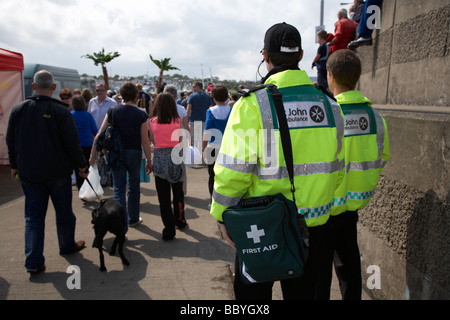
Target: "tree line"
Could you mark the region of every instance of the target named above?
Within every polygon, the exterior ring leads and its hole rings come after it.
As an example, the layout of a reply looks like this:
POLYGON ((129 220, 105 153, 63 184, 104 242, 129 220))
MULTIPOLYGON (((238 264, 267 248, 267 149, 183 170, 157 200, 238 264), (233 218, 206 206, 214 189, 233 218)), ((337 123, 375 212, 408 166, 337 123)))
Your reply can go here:
MULTIPOLYGON (((113 52, 105 53, 105 49, 103 47, 101 51, 90 54, 83 55, 81 58, 86 58, 92 60, 96 66, 101 66, 103 74, 103 79, 105 83, 106 88, 109 89, 109 76, 107 71, 106 64, 110 62, 116 58, 120 57, 121 54, 117 52, 113 52)), ((163 79, 173 80, 177 79, 184 80, 190 80, 194 81, 199 79, 191 79, 187 76, 179 74, 174 74, 173 76, 165 75, 164 76, 164 72, 168 71, 177 70, 181 70, 170 63, 171 58, 154 59, 150 53, 149 56, 150 60, 158 67, 159 71, 159 75, 158 80, 156 86, 159 87, 165 80, 163 79)), ((219 83, 227 87, 230 92, 238 91, 240 85, 244 85, 247 87, 255 86, 255 82, 249 81, 223 80, 219 80, 216 76, 215 78, 209 80, 214 84, 218 84, 219 83)), ((144 80, 145 76, 141 76, 141 77, 137 77, 138 79, 142 77, 144 80)), ((118 77, 117 74, 114 78, 118 77)))

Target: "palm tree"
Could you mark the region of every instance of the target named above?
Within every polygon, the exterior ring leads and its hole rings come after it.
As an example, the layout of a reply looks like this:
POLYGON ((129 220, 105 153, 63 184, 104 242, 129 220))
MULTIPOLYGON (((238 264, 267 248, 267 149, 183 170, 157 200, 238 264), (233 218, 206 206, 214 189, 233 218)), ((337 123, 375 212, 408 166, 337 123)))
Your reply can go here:
POLYGON ((92 55, 88 54, 87 54, 81 57, 83 58, 87 58, 93 60, 94 64, 97 66, 100 64, 102 67, 103 75, 106 89, 109 90, 108 71, 107 73, 106 63, 108 63, 121 55, 117 52, 110 52, 107 54, 105 54, 105 50, 103 47, 102 50, 97 53, 93 53, 92 55))
POLYGON ((154 60, 151 54, 149 55, 152 62, 160 69, 160 73, 158 82, 157 87, 158 88, 160 87, 163 79, 163 75, 164 71, 176 70, 180 70, 180 69, 171 65, 170 62, 171 58, 166 58, 159 60, 154 60))

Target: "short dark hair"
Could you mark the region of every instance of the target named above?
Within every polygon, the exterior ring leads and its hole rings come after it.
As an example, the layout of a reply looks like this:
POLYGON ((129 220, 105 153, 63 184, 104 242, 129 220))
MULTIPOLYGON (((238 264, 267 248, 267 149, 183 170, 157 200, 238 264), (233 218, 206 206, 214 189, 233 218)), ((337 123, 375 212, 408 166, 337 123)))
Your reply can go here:
POLYGON ((75 95, 72 99, 72 106, 74 110, 81 111, 86 110, 86 104, 85 100, 82 96, 78 95, 75 95))
POLYGON ((334 52, 328 59, 327 64, 327 70, 332 73, 337 83, 346 87, 351 90, 354 90, 359 80, 361 73, 361 62, 358 56, 351 50, 347 49, 343 49, 334 52))
POLYGON ((298 65, 300 61, 301 52, 290 53, 280 52, 268 52, 268 58, 271 63, 275 66, 285 66, 283 65, 292 66, 298 66, 298 65))
POLYGON ((168 124, 172 123, 175 119, 179 119, 178 111, 175 100, 172 94, 163 92, 159 94, 154 104, 151 115, 152 118, 156 118, 159 124, 168 124))
POLYGON ((136 98, 139 92, 137 87, 132 83, 130 82, 125 82, 120 89, 120 94, 125 102, 133 102, 136 98))
POLYGON ((198 86, 199 88, 203 89, 203 83, 200 81, 195 81, 194 84, 194 86, 198 86))
POLYGON ((211 92, 211 95, 213 99, 219 102, 223 102, 227 101, 229 97, 228 94, 228 90, 226 86, 222 85, 216 85, 211 92))

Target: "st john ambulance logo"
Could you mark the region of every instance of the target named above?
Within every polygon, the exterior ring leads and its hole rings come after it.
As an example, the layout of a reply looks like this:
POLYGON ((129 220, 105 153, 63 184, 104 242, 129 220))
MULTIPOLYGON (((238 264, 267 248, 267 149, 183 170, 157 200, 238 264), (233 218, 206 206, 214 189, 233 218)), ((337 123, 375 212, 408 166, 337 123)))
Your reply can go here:
POLYGON ((360 129, 364 131, 367 130, 368 126, 369 126, 369 122, 368 121, 365 117, 361 117, 359 120, 359 125, 360 129))
POLYGON ((325 118, 325 114, 322 108, 316 105, 315 105, 313 106, 312 106, 309 112, 310 116, 310 117, 313 121, 317 123, 321 123, 324 119, 325 118))
POLYGON ((328 119, 325 105, 320 101, 287 101, 283 103, 285 108, 286 116, 289 128, 295 129, 300 128, 323 127, 328 126, 328 119))

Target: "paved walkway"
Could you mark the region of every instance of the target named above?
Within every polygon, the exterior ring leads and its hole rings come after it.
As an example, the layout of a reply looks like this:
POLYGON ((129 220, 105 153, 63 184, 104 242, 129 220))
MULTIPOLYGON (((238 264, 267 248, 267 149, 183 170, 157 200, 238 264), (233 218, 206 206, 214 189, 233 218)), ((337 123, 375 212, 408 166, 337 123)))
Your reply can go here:
MULTIPOLYGON (((77 217, 76 240, 85 240, 88 247, 80 252, 67 256, 59 256, 58 251, 54 211, 50 201, 46 222, 45 250, 46 272, 30 276, 24 268, 24 199, 21 187, 9 176, 9 167, 0 166, 0 216, 2 220, 0 227, 0 300, 63 299, 81 299, 85 300, 102 299, 204 300, 233 300, 232 279, 234 252, 221 238, 217 223, 209 214, 208 207, 209 197, 207 186, 208 173, 206 167, 189 168, 187 173, 188 179, 187 194, 185 198, 186 208, 186 217, 190 227, 185 230, 177 232, 176 239, 171 242, 162 241, 161 234, 163 227, 159 212, 159 207, 153 179, 148 183, 141 183, 141 214, 144 223, 128 230, 124 253, 130 262, 130 267, 123 266, 119 257, 105 254, 105 262, 108 272, 100 272, 98 250, 91 247, 94 235, 91 223, 91 210, 97 206, 98 202, 83 202, 79 199, 77 189, 73 187, 73 209, 77 217), (79 266, 81 289, 69 289, 67 285, 68 280, 72 275, 66 271, 72 265, 79 266)), ((339 300, 340 295, 335 278, 332 290, 332 299, 339 300)), ((113 235, 108 233, 105 238, 104 246, 109 249, 113 240, 113 235)), ((274 299, 281 299, 279 285, 275 284, 274 299)), ((112 188, 105 188, 105 198, 112 197, 112 188)))

